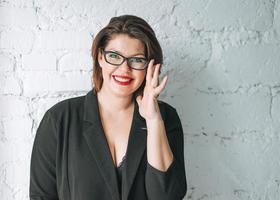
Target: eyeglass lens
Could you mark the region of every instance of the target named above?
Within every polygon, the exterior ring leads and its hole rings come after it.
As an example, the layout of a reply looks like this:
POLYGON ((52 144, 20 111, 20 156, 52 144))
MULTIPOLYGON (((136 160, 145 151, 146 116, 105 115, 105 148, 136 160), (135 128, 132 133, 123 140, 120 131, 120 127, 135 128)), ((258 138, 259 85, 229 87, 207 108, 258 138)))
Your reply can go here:
MULTIPOLYGON (((125 58, 116 53, 112 52, 105 52, 105 57, 107 62, 114 65, 119 65, 123 63, 125 58)), ((146 59, 144 58, 136 57, 132 57, 128 59, 128 65, 133 68, 136 69, 144 69, 146 66, 146 59)))

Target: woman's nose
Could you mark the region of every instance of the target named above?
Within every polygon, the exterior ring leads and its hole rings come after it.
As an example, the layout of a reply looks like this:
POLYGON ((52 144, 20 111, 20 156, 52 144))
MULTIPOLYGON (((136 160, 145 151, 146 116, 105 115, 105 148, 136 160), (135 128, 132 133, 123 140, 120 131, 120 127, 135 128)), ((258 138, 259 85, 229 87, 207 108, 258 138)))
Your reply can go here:
POLYGON ((117 68, 121 68, 119 69, 126 71, 130 71, 131 69, 128 64, 128 61, 126 60, 117 68))

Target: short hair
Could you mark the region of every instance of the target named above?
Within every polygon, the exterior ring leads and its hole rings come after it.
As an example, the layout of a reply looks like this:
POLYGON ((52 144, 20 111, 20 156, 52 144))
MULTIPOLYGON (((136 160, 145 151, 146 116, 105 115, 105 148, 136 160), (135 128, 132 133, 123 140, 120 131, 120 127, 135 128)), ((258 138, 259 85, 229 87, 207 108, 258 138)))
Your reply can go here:
MULTIPOLYGON (((93 72, 92 76, 94 87, 96 93, 101 89, 103 82, 102 71, 100 66, 98 62, 98 53, 99 49, 105 48, 111 39, 117 34, 126 34, 131 37, 140 40, 144 44, 145 48, 145 57, 149 60, 153 59, 155 60, 154 64, 163 64, 163 58, 162 49, 157 39, 154 31, 148 23, 143 19, 139 17, 132 15, 122 15, 117 17, 112 17, 107 25, 102 29, 98 33, 95 37, 92 45, 91 54, 93 61, 93 72)), ((144 80, 140 87, 133 94, 135 97, 140 94, 142 95, 147 80, 144 80)))

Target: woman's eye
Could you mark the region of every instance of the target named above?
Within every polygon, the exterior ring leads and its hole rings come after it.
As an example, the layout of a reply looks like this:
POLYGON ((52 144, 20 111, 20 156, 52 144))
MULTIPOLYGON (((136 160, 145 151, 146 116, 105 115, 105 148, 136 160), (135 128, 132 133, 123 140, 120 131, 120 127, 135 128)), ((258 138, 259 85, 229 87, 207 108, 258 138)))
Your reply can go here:
POLYGON ((114 53, 109 53, 109 57, 114 58, 120 58, 120 56, 114 53))
POLYGON ((144 58, 132 58, 131 61, 134 62, 138 62, 142 63, 143 62, 144 64, 145 60, 144 58))

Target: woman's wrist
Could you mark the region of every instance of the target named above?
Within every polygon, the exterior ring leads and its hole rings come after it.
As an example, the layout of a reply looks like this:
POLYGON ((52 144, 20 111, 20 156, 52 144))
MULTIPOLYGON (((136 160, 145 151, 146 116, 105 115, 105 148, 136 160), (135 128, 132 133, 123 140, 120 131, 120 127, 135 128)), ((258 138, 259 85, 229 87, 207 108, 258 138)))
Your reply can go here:
POLYGON ((162 116, 158 117, 146 120, 147 129, 152 128, 158 128, 159 126, 164 124, 164 122, 162 118, 160 117, 162 116))

